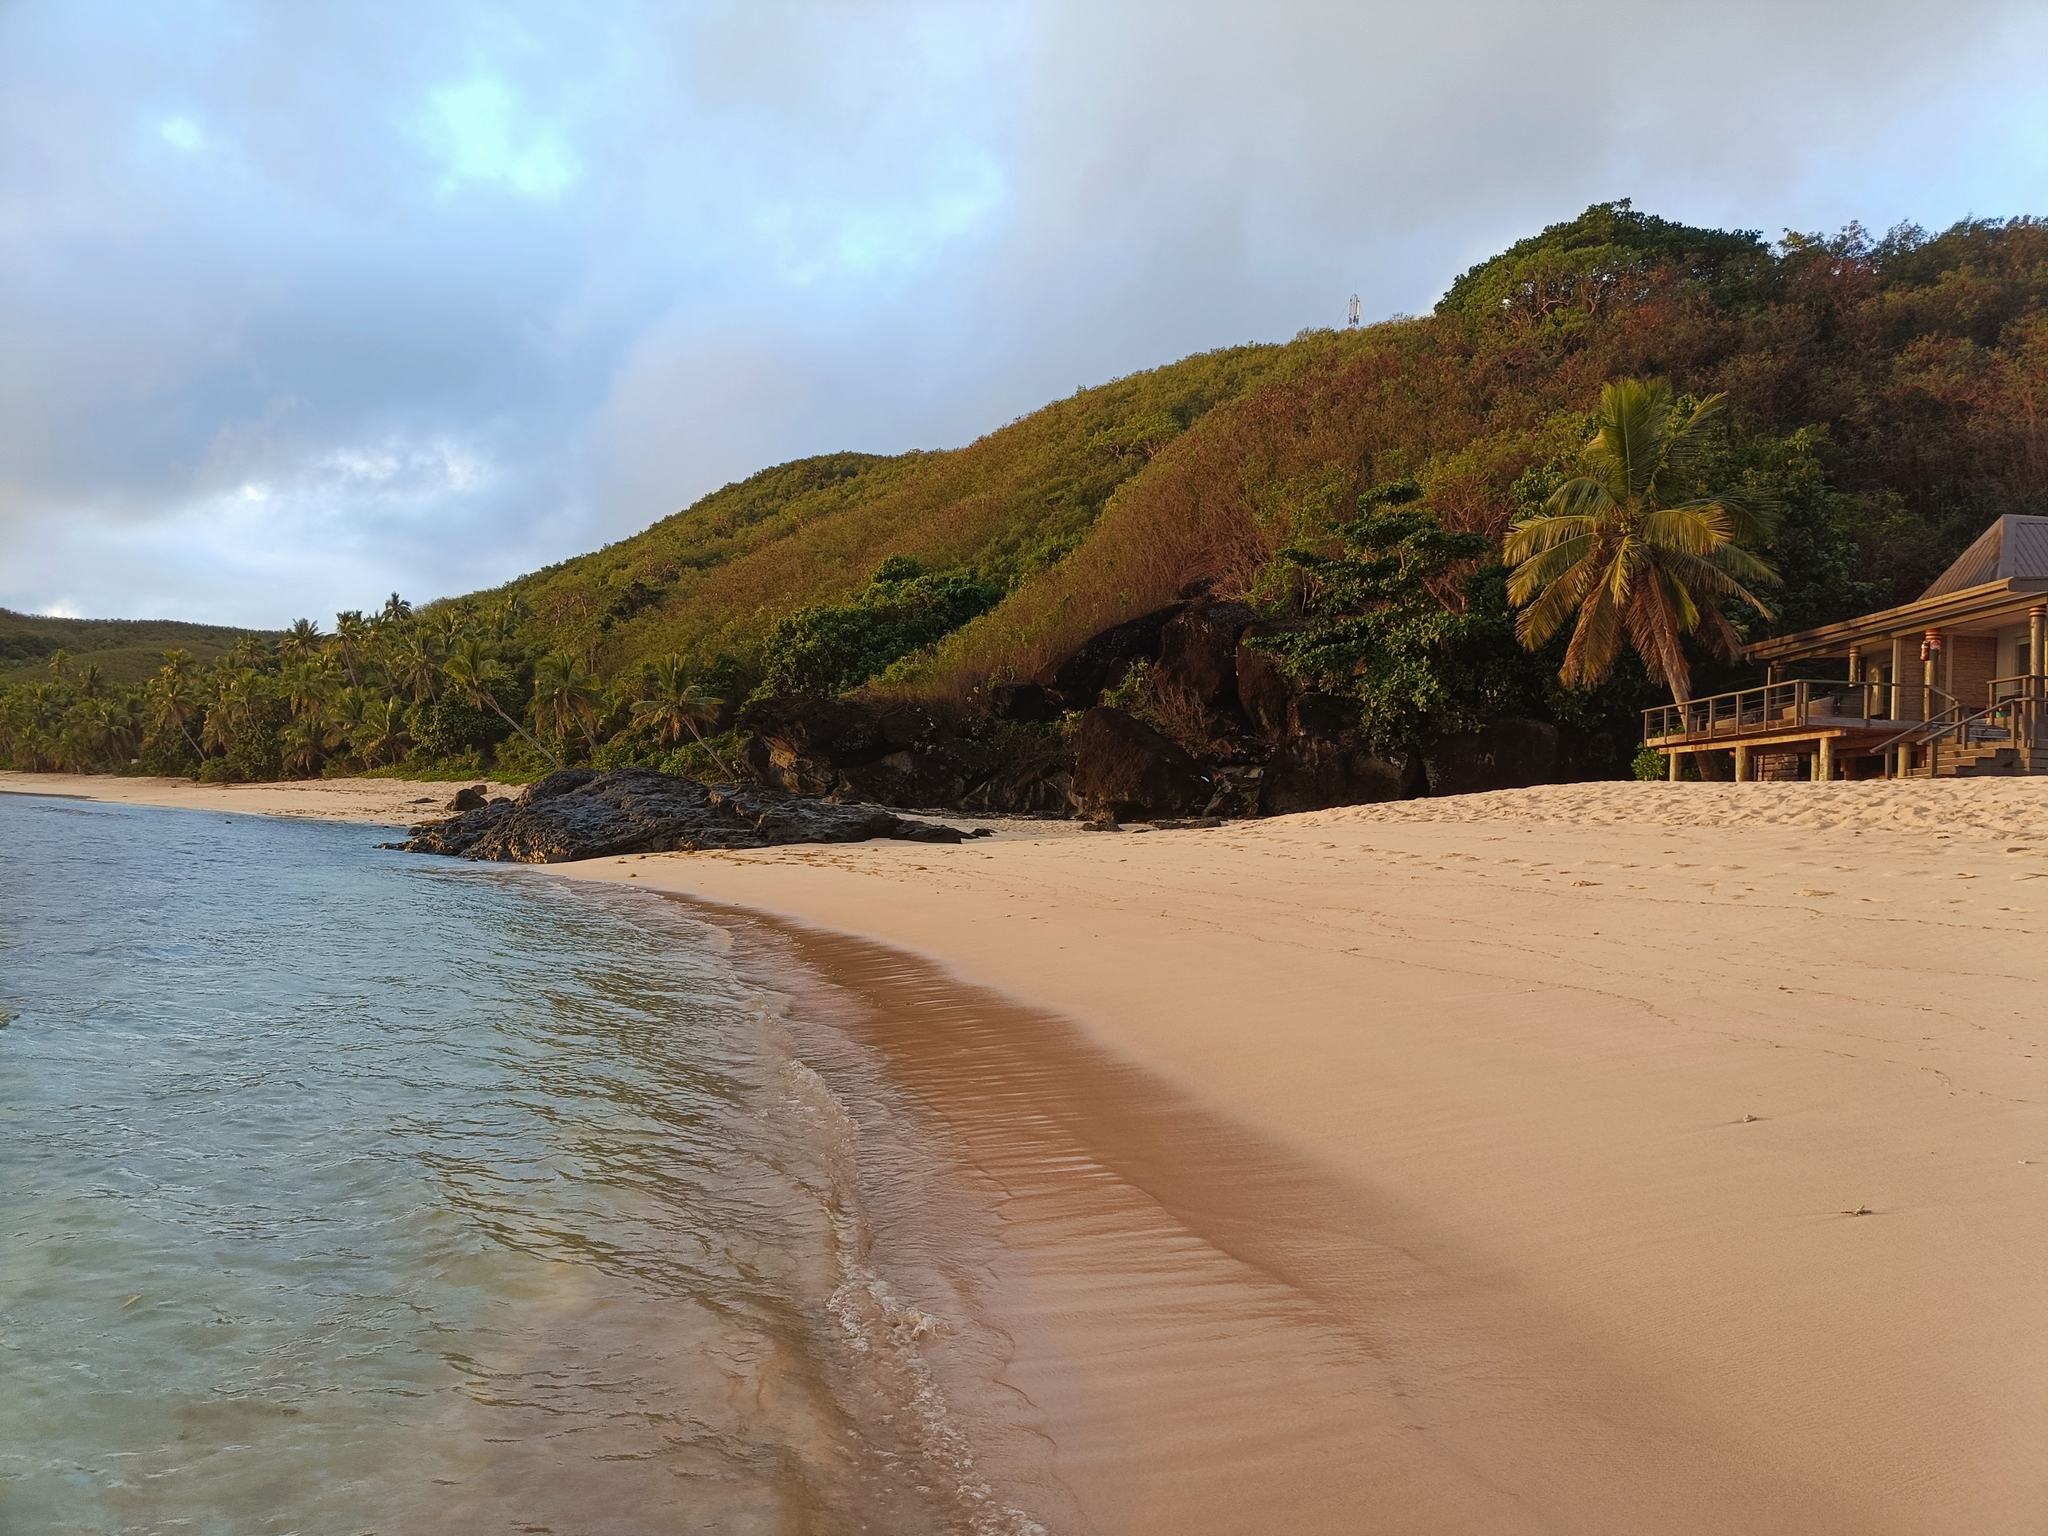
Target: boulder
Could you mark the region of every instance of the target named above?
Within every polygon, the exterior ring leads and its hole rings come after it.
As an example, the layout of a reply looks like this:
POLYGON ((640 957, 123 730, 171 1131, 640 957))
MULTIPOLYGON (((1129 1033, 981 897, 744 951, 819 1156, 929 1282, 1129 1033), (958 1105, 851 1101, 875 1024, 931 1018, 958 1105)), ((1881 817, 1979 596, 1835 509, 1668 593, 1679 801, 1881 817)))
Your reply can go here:
POLYGON ((960 829, 906 820, 876 807, 838 805, 764 789, 727 790, 641 768, 566 770, 537 782, 516 802, 502 798, 450 818, 411 828, 408 841, 390 847, 499 862, 558 863, 611 855, 713 848, 757 848, 792 843, 841 843, 883 838, 928 842, 960 842, 966 835, 960 829))
POLYGON ((481 808, 487 801, 486 785, 480 784, 459 789, 446 808, 455 814, 481 808))
POLYGON ((1236 665, 1239 635, 1253 622, 1249 608, 1233 603, 1191 604, 1163 625, 1158 658, 1151 673, 1157 688, 1205 709, 1235 705, 1237 688, 1236 665))
POLYGON ((1211 796, 1211 783, 1188 753, 1132 716, 1114 708, 1096 707, 1083 714, 1072 781, 1072 800, 1083 816, 1146 821, 1161 816, 1184 816, 1203 809, 1211 796))
POLYGON ((1022 723, 1047 723, 1057 719, 1061 712, 1059 702, 1043 687, 1034 683, 1008 683, 994 686, 989 692, 990 714, 994 719, 1022 723))
POLYGON ((1429 747, 1423 755, 1430 795, 1464 794, 1558 782, 1560 763, 1559 728, 1552 723, 1500 716, 1480 731, 1443 738, 1429 747))
POLYGON ((1033 681, 1057 696, 1066 709, 1086 709, 1096 704, 1103 690, 1118 685, 1135 662, 1157 660, 1165 625, 1181 611, 1184 605, 1174 604, 1111 627, 1092 636, 1064 660, 1042 669, 1033 681))
POLYGON ((1389 756, 1374 752, 1358 733, 1358 705, 1348 698, 1310 690, 1291 697, 1287 709, 1287 730, 1266 763, 1260 786, 1259 814, 1280 815, 1345 805, 1411 798, 1429 793, 1422 760, 1411 754, 1389 756))
POLYGON ((1251 625, 1240 637, 1234 660, 1237 700, 1241 713, 1252 729, 1269 741, 1279 741, 1289 730, 1289 708, 1297 686, 1270 653, 1245 643, 1260 636, 1282 632, 1281 625, 1251 625))

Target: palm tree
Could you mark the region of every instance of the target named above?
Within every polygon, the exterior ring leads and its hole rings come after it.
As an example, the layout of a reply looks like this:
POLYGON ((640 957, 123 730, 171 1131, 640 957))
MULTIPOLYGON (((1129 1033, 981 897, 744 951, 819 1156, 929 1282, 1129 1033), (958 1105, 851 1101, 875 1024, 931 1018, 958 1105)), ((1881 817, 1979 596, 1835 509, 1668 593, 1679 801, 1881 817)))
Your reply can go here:
POLYGON ((289 772, 300 772, 309 777, 318 772, 327 753, 340 739, 340 729, 332 722, 303 716, 288 722, 280 733, 283 767, 289 772))
POLYGON ((175 729, 180 733, 196 759, 205 756, 189 730, 189 723, 199 712, 199 706, 193 697, 189 668, 191 660, 190 653, 181 648, 163 652, 164 664, 147 687, 151 722, 159 730, 175 729))
POLYGON ((60 679, 64 677, 69 667, 71 658, 67 650, 60 647, 50 655, 47 665, 49 671, 60 679))
POLYGON ((678 741, 685 730, 709 753, 722 772, 731 777, 732 770, 704 739, 699 728, 700 723, 715 723, 724 703, 701 689, 687 676, 682 658, 671 653, 654 661, 645 668, 645 695, 632 705, 632 716, 656 728, 658 740, 678 741))
POLYGON ((436 698, 442 676, 440 658, 436 655, 432 639, 423 626, 415 626, 395 643, 389 663, 394 682, 408 691, 415 702, 428 702, 436 698))
POLYGON ((1675 404, 1667 382, 1623 379, 1603 388, 1595 434, 1581 452, 1582 472, 1551 495, 1543 514, 1515 524, 1504 543, 1509 598, 1519 609, 1516 636, 1529 650, 1540 646, 1577 614, 1559 677, 1568 685, 1589 686, 1605 679, 1625 639, 1681 704, 1690 697, 1690 672, 1680 641, 1696 631, 1730 661, 1739 656, 1740 642, 1720 605, 1740 598, 1768 617, 1772 612, 1751 588, 1779 581, 1773 565, 1741 546, 1768 540, 1775 528, 1775 515, 1762 503, 1732 495, 1691 496, 1708 426, 1719 416, 1725 396, 1715 395, 1691 407, 1675 404))
POLYGON ((500 664, 486 656, 481 643, 474 639, 466 639, 457 645, 443 666, 443 671, 460 693, 476 706, 490 709, 557 768, 561 767, 560 758, 541 744, 501 707, 489 685, 492 679, 503 672, 500 664))
POLYGON ((535 710, 537 722, 544 717, 553 719, 557 738, 565 740, 571 725, 580 725, 589 745, 595 750, 593 730, 597 714, 597 679, 572 656, 557 651, 542 659, 535 667, 535 710))
POLYGON ((358 664, 367 645, 369 637, 367 621, 360 611, 351 610, 338 613, 335 634, 336 645, 353 687, 362 685, 358 664))
POLYGON ((300 662, 308 660, 320 649, 322 639, 317 623, 308 619, 301 618, 295 621, 278 646, 280 654, 300 662))
POLYGON ((380 758, 387 757, 394 762, 410 743, 406 735, 406 708, 399 700, 389 697, 374 699, 364 706, 360 723, 353 734, 353 745, 364 761, 375 767, 380 758))

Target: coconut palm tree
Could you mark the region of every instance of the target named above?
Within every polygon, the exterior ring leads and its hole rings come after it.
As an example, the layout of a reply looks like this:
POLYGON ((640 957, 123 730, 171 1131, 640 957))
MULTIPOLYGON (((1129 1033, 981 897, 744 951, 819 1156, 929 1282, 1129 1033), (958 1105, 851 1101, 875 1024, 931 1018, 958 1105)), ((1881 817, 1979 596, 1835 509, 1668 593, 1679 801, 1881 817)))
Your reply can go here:
POLYGON ((163 652, 165 662, 147 688, 149 714, 152 725, 160 731, 176 729, 196 759, 204 756, 188 725, 200 712, 200 706, 193 695, 189 653, 181 648, 163 652))
POLYGON ((1581 452, 1581 472, 1551 495, 1543 514, 1515 524, 1504 543, 1509 598, 1519 609, 1516 636, 1533 650, 1577 616, 1559 677, 1569 685, 1594 685, 1606 677, 1625 641, 1682 704, 1690 696, 1690 673, 1681 637, 1696 633, 1733 661, 1741 645, 1721 606, 1734 598, 1769 616, 1770 609, 1752 588, 1779 581, 1775 568, 1742 545, 1767 541, 1776 523, 1770 508, 1732 494, 1693 495, 1699 459, 1725 396, 1716 395, 1691 406, 1675 404, 1667 382, 1623 379, 1603 388, 1595 433, 1581 452))
POLYGON ((593 729, 597 718, 598 680, 572 656, 557 651, 545 657, 535 667, 535 719, 549 718, 553 721, 557 738, 565 741, 571 726, 580 726, 591 749, 595 749, 593 729))
POLYGON ((279 654, 293 660, 303 662, 308 660, 321 648, 322 638, 317 623, 305 618, 297 619, 278 645, 279 654))
POLYGON ((457 645, 443 666, 444 673, 461 694, 476 706, 490 709, 557 768, 561 767, 560 758, 544 746, 501 707, 488 684, 504 670, 499 663, 488 658, 481 643, 474 639, 465 639, 457 645))
POLYGON ((353 732, 352 744, 363 761, 375 767, 381 759, 395 762, 410 743, 406 733, 406 708, 400 700, 386 697, 372 700, 364 706, 360 723, 353 732))
POLYGON ((395 683, 408 692, 414 702, 429 702, 437 697, 443 677, 440 658, 436 653, 432 637, 423 626, 416 625, 395 641, 388 663, 395 683))
POLYGON ((631 706, 633 717, 655 728, 658 740, 678 742, 685 731, 712 756, 722 772, 731 775, 732 770, 702 736, 699 723, 715 723, 724 704, 697 686, 687 675, 683 659, 671 653, 648 664, 644 672, 643 696, 631 706))
POLYGON ((359 665, 369 643, 368 622, 360 611, 351 610, 338 613, 335 636, 336 646, 352 686, 361 687, 359 665))

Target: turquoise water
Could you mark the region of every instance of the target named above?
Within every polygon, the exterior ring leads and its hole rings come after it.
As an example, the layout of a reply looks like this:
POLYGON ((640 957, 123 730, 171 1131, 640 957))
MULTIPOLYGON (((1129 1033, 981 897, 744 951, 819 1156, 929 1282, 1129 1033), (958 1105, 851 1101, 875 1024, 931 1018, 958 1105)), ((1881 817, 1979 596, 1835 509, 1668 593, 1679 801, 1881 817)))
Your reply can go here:
POLYGON ((821 1081, 794 1059, 718 933, 657 898, 379 850, 381 830, 0 795, 0 1442, 0 1532, 919 1531, 988 1526, 887 1427, 926 1383, 887 1347, 886 1287, 860 1281, 851 1127, 821 1081))

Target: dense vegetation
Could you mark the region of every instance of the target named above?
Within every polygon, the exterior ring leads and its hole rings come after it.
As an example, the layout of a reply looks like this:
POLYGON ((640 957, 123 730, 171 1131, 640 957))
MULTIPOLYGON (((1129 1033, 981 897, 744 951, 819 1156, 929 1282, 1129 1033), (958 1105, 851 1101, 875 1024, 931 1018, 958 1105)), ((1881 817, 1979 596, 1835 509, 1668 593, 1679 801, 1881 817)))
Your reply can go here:
POLYGON ((90 620, 24 615, 0 608, 0 683, 40 681, 49 658, 60 650, 82 661, 89 660, 109 682, 138 683, 157 670, 165 650, 180 648, 202 664, 233 650, 244 632, 233 628, 166 621, 90 620))
MULTIPOLYGON (((169 681, 49 668, 49 652, 23 656, 41 679, 0 693, 0 749, 19 764, 186 765, 217 774, 500 763, 532 770, 554 757, 709 761, 682 726, 765 688, 873 689, 969 703, 991 683, 1029 676, 1098 629, 1161 605, 1196 580, 1274 615, 1368 622, 1348 672, 1321 674, 1405 721, 1394 735, 1448 729, 1492 710, 1619 717, 1657 689, 1629 656, 1599 690, 1562 690, 1557 655, 1515 657, 1499 550, 1510 525, 1539 515, 1576 468, 1603 385, 1624 376, 1668 380, 1681 405, 1725 393, 1717 426, 1688 466, 1690 493, 1774 507, 1772 618, 1734 601, 1726 616, 1743 635, 1815 624, 1914 596, 1996 515, 2048 511, 2048 225, 2033 219, 1967 221, 1933 238, 1916 229, 1784 237, 1690 228, 1615 203, 1546 230, 1456 279, 1432 315, 1202 355, 1061 400, 959 450, 889 457, 835 454, 767 470, 608 548, 477 595, 373 620, 359 656, 341 638, 254 645, 169 681), (1421 512, 1458 543, 1424 552, 1441 564, 1421 587, 1376 592, 1361 564, 1429 533, 1400 520, 1421 512), (310 666, 332 687, 316 731, 295 678, 310 666), (449 678, 465 643, 496 708, 449 678), (1392 483, 1415 488, 1408 501, 1360 501, 1392 483), (181 720, 165 699, 183 688, 200 713, 181 720), (634 711, 663 690, 694 705, 634 711)), ((1696 690, 1732 676, 1728 662, 1688 647, 1696 690)))

